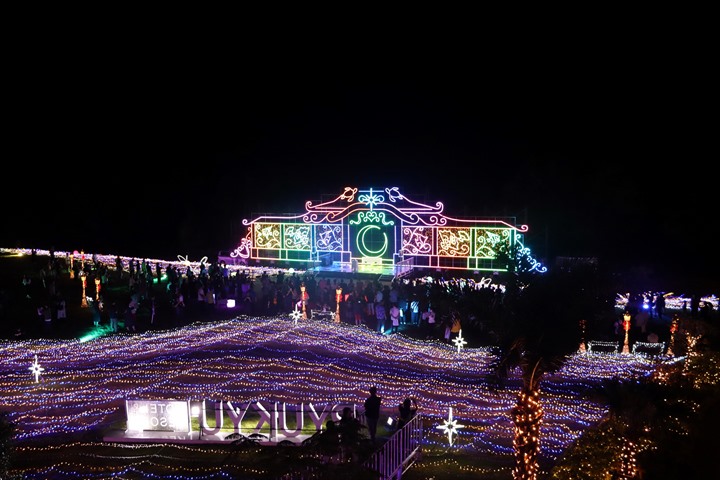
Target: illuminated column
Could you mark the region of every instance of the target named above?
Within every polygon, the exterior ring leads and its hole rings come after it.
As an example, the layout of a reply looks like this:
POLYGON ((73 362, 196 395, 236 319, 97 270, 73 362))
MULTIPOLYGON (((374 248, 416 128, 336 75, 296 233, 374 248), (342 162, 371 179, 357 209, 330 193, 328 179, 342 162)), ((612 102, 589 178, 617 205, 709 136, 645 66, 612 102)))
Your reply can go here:
POLYGON ((670 338, 667 353, 668 356, 674 356, 673 347, 674 349, 674 336, 678 328, 679 320, 677 314, 673 318, 671 322, 670 329, 670 338))
POLYGON ((337 286, 336 291, 336 308, 335 323, 339 323, 340 321, 340 304, 342 297, 342 288, 337 286))
POLYGON ((96 294, 95 297, 96 301, 99 301, 99 293, 101 289, 101 281, 99 277, 95 277, 94 281, 96 290, 96 294))
POLYGON ((585 319, 581 319, 579 322, 581 336, 580 340, 579 351, 581 353, 585 353, 586 351, 585 337, 586 327, 586 323, 587 323, 585 319))
POLYGON ((74 273, 74 254, 71 253, 69 257, 70 261, 69 269, 70 279, 74 279, 75 274, 74 273))
POLYGON ((624 345, 623 344, 622 354, 629 354, 629 336, 630 324, 632 316, 628 311, 624 315, 624 320, 623 324, 625 332, 624 345))
POLYGON ((84 307, 88 307, 88 304, 86 296, 86 292, 87 278, 83 270, 79 273, 82 283, 82 295, 81 306, 84 307))
POLYGON ((309 294, 306 293, 306 287, 304 283, 302 283, 300 288, 301 290, 301 296, 302 314, 302 318, 306 320, 307 319, 306 304, 309 294))

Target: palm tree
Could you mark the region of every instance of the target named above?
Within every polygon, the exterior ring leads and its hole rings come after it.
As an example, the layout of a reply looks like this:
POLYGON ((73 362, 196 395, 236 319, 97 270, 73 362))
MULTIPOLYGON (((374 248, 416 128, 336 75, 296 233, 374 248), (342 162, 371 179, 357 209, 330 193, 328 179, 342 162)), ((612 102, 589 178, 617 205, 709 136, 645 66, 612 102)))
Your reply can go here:
POLYGON ((560 272, 535 277, 526 285, 515 284, 516 295, 513 301, 506 303, 500 352, 495 370, 499 386, 503 385, 514 371, 519 370, 522 385, 512 412, 515 434, 513 445, 515 454, 514 480, 536 480, 540 465, 539 460, 541 436, 540 431, 543 415, 540 384, 544 376, 559 369, 568 355, 577 352, 580 320, 595 315, 596 303, 587 301, 586 291, 595 291, 589 288, 594 277, 586 272, 579 274, 560 272))

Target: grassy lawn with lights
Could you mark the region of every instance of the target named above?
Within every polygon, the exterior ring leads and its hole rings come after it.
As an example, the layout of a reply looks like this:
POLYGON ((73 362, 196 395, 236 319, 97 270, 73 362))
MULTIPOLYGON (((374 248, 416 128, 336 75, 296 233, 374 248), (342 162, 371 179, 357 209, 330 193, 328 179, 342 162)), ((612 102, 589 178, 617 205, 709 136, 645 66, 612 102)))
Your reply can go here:
MULTIPOLYGON (((673 475, 653 478, 678 478, 706 467, 713 457, 706 445, 713 445, 712 434, 720 428, 720 397, 717 386, 718 366, 714 326, 686 321, 683 325, 683 342, 694 339, 699 348, 693 352, 684 344, 677 344, 678 359, 668 363, 655 385, 615 392, 613 421, 567 423, 553 430, 583 430, 583 434, 558 455, 557 461, 543 460, 539 478, 596 478, 612 468, 627 436, 639 439, 641 461, 673 475)), ((310 447, 284 445, 264 446, 240 437, 236 442, 200 445, 194 444, 109 442, 103 439, 110 431, 124 431, 127 426, 123 408, 109 412, 106 405, 81 412, 89 417, 96 416, 104 420, 77 432, 19 440, 12 458, 13 471, 33 474, 26 478, 109 478, 148 478, 148 474, 158 478, 277 478, 288 471, 288 466, 301 465, 318 467, 330 478, 369 478, 355 466, 329 462, 322 452, 310 447)), ((91 310, 81 305, 82 290, 77 279, 61 278, 57 285, 60 293, 68 299, 68 319, 48 325, 36 314, 36 305, 47 300, 37 288, 25 299, 20 284, 23 274, 36 275, 42 259, 26 257, 0 257, 0 287, 13 301, 3 303, 3 337, 43 350, 43 341, 30 343, 30 339, 75 339, 88 334, 88 345, 115 346, 99 342, 105 337, 113 337, 102 326, 94 328, 91 310), (19 338, 14 335, 18 327, 24 332, 19 338)), ((500 446, 493 453, 469 449, 471 441, 464 440, 451 446, 437 433, 438 415, 446 415, 443 410, 424 423, 426 438, 434 440, 423 446, 422 457, 402 476, 410 480, 484 478, 490 479, 511 478, 514 464, 511 429, 502 430, 502 435, 482 440, 500 446)), ((81 391, 87 387, 64 382, 65 376, 88 384, 87 396, 92 390, 93 369, 85 367, 77 373, 58 372, 59 381, 48 380, 33 386, 25 368, 22 382, 5 379, 6 409, 27 402, 22 419, 63 417, 66 409, 81 405, 84 401, 72 398, 74 390, 81 391), (64 405, 44 399, 62 398, 64 405)), ((150 324, 150 311, 143 307, 138 313, 139 331, 185 330, 185 326, 228 320, 228 311, 191 309, 180 323, 174 318, 169 296, 162 283, 155 285, 157 323, 150 324)), ((295 361, 310 349, 328 356, 313 368, 323 370, 367 347, 355 342, 339 354, 330 348, 348 339, 338 336, 333 344, 307 348, 308 343, 276 365, 295 361)), ((216 374, 223 374, 228 365, 221 360, 207 375, 201 354, 190 365, 171 375, 168 381, 192 385, 197 377, 214 385, 216 374)), ((496 423, 508 422, 516 391, 511 387, 495 406, 496 423)), ((142 374, 118 379, 110 376, 101 385, 136 388, 141 392, 154 386, 142 384, 142 374)), ((448 355, 452 369, 458 367, 457 385, 466 388, 464 377, 480 365, 463 371, 464 359, 443 348, 437 348, 438 355, 448 355)), ((110 282, 104 291, 106 301, 126 302, 129 294, 126 284, 110 282)), ((282 336, 290 327, 286 320, 274 335, 283 342, 268 341, 262 348, 274 352, 278 345, 291 340, 282 336)), ((554 406, 547 400, 546 425, 550 428, 565 406, 554 406)), ((142 336, 125 335, 114 339, 130 352, 142 336)), ((405 363, 418 362, 420 372, 430 367, 417 358, 424 352, 407 350, 405 363)), ((483 430, 491 430, 491 423, 467 425, 463 433, 476 435, 483 430)), ((169 338, 167 342, 185 344, 189 353, 199 336, 190 334, 188 339, 169 338)), ((241 423, 243 433, 254 430, 259 417, 250 415, 241 423)), ((6 358, 26 354, 15 342, 6 345, 6 358)), ((153 364, 140 354, 138 372, 152 371, 153 364)), ((239 363, 242 350, 253 348, 245 344, 227 355, 239 363)), ((336 379, 355 381, 344 365, 339 370, 336 379)), ((381 422, 377 436, 382 439, 394 433, 381 422)), ((395 344, 391 337, 382 337, 373 349, 395 344)), ((158 364, 173 363, 158 346, 158 364)), ((464 405, 466 419, 474 411, 494 409, 464 405)), ((545 399, 563 400, 553 389, 544 392, 545 399)), ((222 428, 231 431, 234 427, 229 417, 224 417, 222 428)), ((253 370, 252 363, 235 368, 243 374, 253 370)), ((419 331, 409 327, 402 334, 417 338, 419 331)), ((440 392, 431 388, 424 392, 428 401, 440 392)), ((191 420, 193 432, 201 430, 197 416, 191 420)), ((242 332, 246 334, 266 327, 259 323, 242 332)), ((288 428, 296 427, 294 415, 287 415, 288 428)), ((214 411, 207 410, 208 422, 214 426, 214 411)), ((31 421, 38 429, 46 428, 39 419, 31 421)), ((589 379, 569 376, 578 384, 589 379)), ((600 358, 621 358, 608 352, 600 358)), ((386 405, 386 414, 392 414, 393 405, 386 405)), ((443 379, 444 372, 435 374, 435 379, 443 379)), ((292 385, 280 382, 283 391, 292 385)), ((317 341, 309 331, 308 340, 317 341)), ((218 336, 218 344, 228 337, 218 336)), ((488 397, 499 393, 487 391, 488 397)), ((46 378, 53 374, 48 368, 46 378)))

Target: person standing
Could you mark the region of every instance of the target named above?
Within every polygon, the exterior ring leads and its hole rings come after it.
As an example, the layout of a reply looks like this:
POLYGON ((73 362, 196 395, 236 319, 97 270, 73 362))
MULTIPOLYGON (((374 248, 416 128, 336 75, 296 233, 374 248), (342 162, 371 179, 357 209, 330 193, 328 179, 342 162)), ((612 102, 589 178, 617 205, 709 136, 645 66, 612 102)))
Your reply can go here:
POLYGON ((125 323, 124 325, 127 332, 137 332, 137 311, 140 305, 133 299, 129 304, 125 312, 125 323))
POLYGON ((443 324, 445 328, 444 333, 444 339, 445 343, 450 343, 451 331, 452 331, 453 321, 450 317, 447 317, 443 318, 443 324))
POLYGON ((65 320, 67 317, 66 302, 64 298, 65 297, 59 296, 57 298, 57 316, 58 320, 65 320))
POLYGON ((173 306, 175 310, 176 318, 178 320, 182 320, 184 315, 183 315, 185 307, 184 297, 181 291, 178 289, 175 295, 173 306))
POLYGON ((370 396, 366 398, 364 404, 365 416, 371 441, 375 441, 377 429, 380 413, 380 409, 382 398, 377 395, 377 390, 375 386, 371 386, 369 390, 370 396))
POLYGON ((694 293, 691 298, 691 318, 697 318, 699 313, 700 305, 700 295, 696 293, 694 293))
POLYGON ((26 299, 31 299, 31 295, 32 279, 26 275, 23 275, 22 281, 23 289, 25 296, 26 299))
POLYGON ((390 309, 390 315, 392 327, 392 333, 398 333, 399 329, 400 319, 400 311, 396 303, 393 303, 390 309))
POLYGON ((665 309, 665 298, 663 294, 664 293, 658 293, 655 302, 655 312, 659 320, 663 320, 663 317, 665 309))
POLYGON ((408 397, 398 407, 399 416, 398 427, 396 428, 400 429, 406 424, 415 416, 417 409, 417 402, 413 397, 412 399, 408 397))
POLYGON ((118 323, 119 313, 117 304, 114 300, 110 306, 109 317, 110 328, 113 333, 118 332, 118 323))
POLYGON ((434 311, 430 305, 427 311, 424 315, 426 318, 426 334, 425 338, 430 339, 434 337, 434 333, 436 324, 436 315, 434 311))
POLYGON ((156 307, 155 296, 151 294, 150 301, 150 312, 151 310, 150 321, 151 325, 153 325, 155 321, 156 313, 156 307))
POLYGON ((378 333, 384 334, 385 330, 385 322, 386 318, 385 313, 385 307, 381 304, 375 303, 376 328, 378 333))
POLYGON ((44 320, 46 323, 46 325, 49 325, 52 321, 53 320, 52 315, 52 311, 51 307, 47 304, 45 304, 42 308, 43 316, 44 320))
POLYGON ((454 311, 452 314, 451 333, 456 335, 460 333, 462 327, 461 326, 461 322, 460 317, 458 312, 454 311))

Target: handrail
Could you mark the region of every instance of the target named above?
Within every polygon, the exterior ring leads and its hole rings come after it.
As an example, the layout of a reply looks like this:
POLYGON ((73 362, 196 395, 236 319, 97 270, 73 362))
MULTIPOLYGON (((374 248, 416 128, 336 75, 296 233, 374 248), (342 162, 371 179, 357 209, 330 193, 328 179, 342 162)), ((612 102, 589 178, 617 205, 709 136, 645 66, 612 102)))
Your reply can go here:
POLYGON ((421 414, 416 414, 410 421, 396 431, 363 465, 365 467, 376 472, 380 480, 386 480, 394 478, 400 480, 402 476, 421 456, 421 444, 423 436, 423 423, 421 414))

